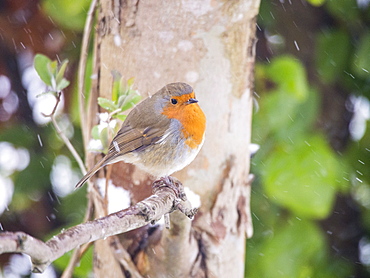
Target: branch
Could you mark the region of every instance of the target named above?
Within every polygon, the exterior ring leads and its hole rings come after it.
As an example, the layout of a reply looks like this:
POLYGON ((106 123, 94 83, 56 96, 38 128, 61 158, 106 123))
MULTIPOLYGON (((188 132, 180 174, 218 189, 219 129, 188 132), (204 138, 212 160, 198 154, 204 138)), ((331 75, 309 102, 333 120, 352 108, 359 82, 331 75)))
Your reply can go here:
MULTIPOLYGON (((154 222, 158 220, 164 215, 178 209, 180 200, 186 199, 183 195, 183 187, 181 183, 170 178, 158 180, 153 183, 153 195, 131 207, 98 219, 75 226, 55 236, 46 242, 41 241, 23 232, 6 232, 0 233, 0 254, 5 253, 23 253, 30 256, 33 266, 32 272, 43 272, 49 264, 67 252, 83 244, 132 230, 154 222)), ((180 206, 184 214, 191 218, 195 215, 195 210, 180 206)))

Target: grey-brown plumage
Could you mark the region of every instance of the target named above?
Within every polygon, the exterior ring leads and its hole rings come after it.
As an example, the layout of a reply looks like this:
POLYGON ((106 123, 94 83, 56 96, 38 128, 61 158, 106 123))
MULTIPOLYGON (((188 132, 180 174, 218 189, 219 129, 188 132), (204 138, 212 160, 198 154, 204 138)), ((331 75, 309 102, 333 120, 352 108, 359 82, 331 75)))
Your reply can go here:
MULTIPOLYGON (((190 97, 194 94, 192 87, 184 83, 172 83, 167 85, 152 96, 147 98, 134 108, 128 115, 117 134, 113 139, 109 147, 107 155, 99 162, 77 183, 76 187, 80 187, 93 175, 100 169, 105 166, 122 160, 136 165, 155 176, 168 175, 191 162, 188 162, 189 158, 193 160, 200 148, 193 154, 194 150, 185 144, 184 142, 189 139, 188 135, 184 136, 184 129, 180 122, 176 118, 165 112, 168 107, 170 112, 175 105, 170 103, 175 98, 179 100, 178 109, 182 113, 189 113, 185 106, 190 105, 197 105, 191 111, 198 111, 198 107, 201 113, 199 121, 204 121, 203 134, 205 126, 205 118, 195 99, 190 97), (186 101, 181 102, 182 96, 186 97, 186 101)), ((198 117, 194 117, 195 121, 198 117)))

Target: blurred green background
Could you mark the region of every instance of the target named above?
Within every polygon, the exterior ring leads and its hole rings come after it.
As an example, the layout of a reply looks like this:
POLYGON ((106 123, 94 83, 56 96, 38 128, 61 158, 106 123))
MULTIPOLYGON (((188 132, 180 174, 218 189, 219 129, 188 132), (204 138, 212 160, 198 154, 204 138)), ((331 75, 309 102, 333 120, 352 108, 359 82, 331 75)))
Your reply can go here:
POLYGON ((260 145, 260 149, 252 160, 252 171, 256 176, 252 191, 252 210, 255 235, 247 242, 246 277, 370 277, 370 175, 370 130, 368 125, 370 114, 369 98, 370 92, 370 1, 340 0, 322 1, 262 1, 258 21, 258 37, 255 76, 255 108, 253 122, 252 142, 260 145))
MULTIPOLYGON (((254 236, 247 241, 246 264, 246 277, 370 277, 370 187, 369 183, 370 145, 370 131, 367 124, 370 117, 370 0, 262 0, 257 23, 257 48, 252 141, 261 147, 252 160, 252 171, 256 176, 252 191, 252 208, 254 236)), ((77 164, 56 134, 54 129, 40 113, 48 113, 53 105, 53 98, 35 96, 46 89, 32 67, 34 53, 42 53, 59 60, 70 59, 67 76, 71 83, 65 92, 59 115, 59 123, 81 155, 83 150, 79 125, 75 83, 83 26, 90 0, 45 0, 41 1, 21 0, 0 0, 0 230, 14 231, 21 230, 44 240, 66 228, 78 223, 83 219, 86 203, 85 188, 71 194, 80 174, 77 164)), ((29 273, 29 259, 21 255, 0 255, 0 277, 38 277, 29 273)), ((90 250, 76 270, 75 277, 86 277, 91 270, 92 255, 90 250)), ((53 264, 44 277, 58 277, 68 261, 69 253, 53 264)))

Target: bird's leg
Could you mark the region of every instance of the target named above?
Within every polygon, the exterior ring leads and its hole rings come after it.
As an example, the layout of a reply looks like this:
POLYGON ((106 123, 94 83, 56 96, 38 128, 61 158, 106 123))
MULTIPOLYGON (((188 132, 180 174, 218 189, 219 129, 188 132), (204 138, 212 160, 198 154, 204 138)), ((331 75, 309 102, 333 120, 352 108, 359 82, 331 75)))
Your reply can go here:
MULTIPOLYGON (((188 218, 192 219, 199 209, 195 208, 189 208, 189 202, 185 202, 188 200, 187 199, 182 183, 177 179, 173 177, 168 176, 164 177, 163 177, 158 180, 154 181, 152 189, 153 189, 153 193, 155 194, 155 192, 161 188, 166 187, 170 188, 174 191, 176 195, 176 199, 174 201, 173 209, 176 210, 176 209, 185 214, 188 218)), ((166 227, 169 226, 169 223, 166 223, 166 227)), ((169 221, 168 216, 165 220, 169 221)))

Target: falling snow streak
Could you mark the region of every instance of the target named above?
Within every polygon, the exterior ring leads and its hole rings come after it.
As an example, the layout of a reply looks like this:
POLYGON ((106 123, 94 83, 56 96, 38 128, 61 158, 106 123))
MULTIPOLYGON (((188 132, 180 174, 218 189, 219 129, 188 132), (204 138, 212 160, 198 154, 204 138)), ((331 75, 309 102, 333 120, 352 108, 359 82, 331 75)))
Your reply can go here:
POLYGON ((297 41, 294 40, 294 44, 298 52, 299 50, 300 52, 300 49, 298 45, 297 41))
POLYGON ((37 136, 40 146, 43 147, 43 144, 41 138, 39 134, 37 134, 37 136))

